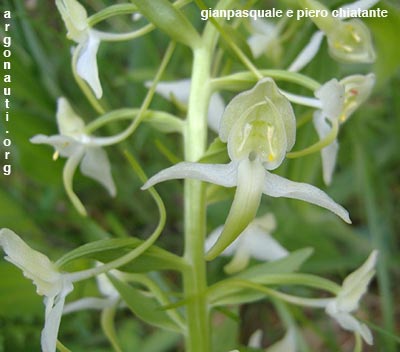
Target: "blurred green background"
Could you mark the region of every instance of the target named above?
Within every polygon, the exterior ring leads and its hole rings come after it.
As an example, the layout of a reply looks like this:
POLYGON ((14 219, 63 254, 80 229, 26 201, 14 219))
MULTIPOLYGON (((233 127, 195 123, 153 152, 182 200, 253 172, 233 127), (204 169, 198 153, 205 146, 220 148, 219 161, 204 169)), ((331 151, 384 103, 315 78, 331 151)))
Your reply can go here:
MULTIPOLYGON (((140 191, 141 184, 121 153, 125 148, 138 158, 149 176, 171 163, 161 151, 169 150, 182 159, 182 145, 176 135, 164 135, 144 123, 130 138, 120 145, 107 148, 118 193, 115 199, 111 199, 102 187, 77 172, 75 176, 74 189, 86 206, 90 216, 82 219, 71 205, 64 191, 61 175, 65 159, 52 160, 52 148, 31 144, 28 139, 39 133, 49 135, 58 133, 55 121, 56 98, 66 96, 78 114, 88 122, 97 117, 74 81, 71 72, 71 42, 66 39, 64 25, 52 0, 2 0, 1 15, 5 9, 12 10, 11 32, 12 40, 12 90, 10 120, 7 126, 12 143, 12 176, 0 175, 0 226, 11 228, 31 245, 55 260, 68 251, 90 241, 111 237, 137 236, 144 239, 153 229, 157 220, 156 207, 147 193, 140 191)), ((263 198, 261 212, 273 211, 279 222, 274 236, 289 250, 312 246, 316 251, 303 268, 305 272, 316 273, 339 282, 352 270, 360 265, 374 247, 380 250, 380 256, 377 277, 363 301, 359 316, 369 322, 375 337, 375 346, 364 351, 394 352, 400 350, 398 334, 400 330, 400 258, 399 253, 400 201, 400 11, 397 1, 380 1, 379 6, 389 9, 389 19, 365 19, 372 32, 376 46, 377 60, 374 65, 338 65, 327 55, 326 44, 316 58, 304 71, 320 82, 354 73, 376 72, 377 84, 371 97, 341 129, 339 159, 332 186, 327 188, 322 184, 320 154, 285 162, 278 171, 290 179, 314 184, 325 190, 350 212, 353 224, 349 227, 327 211, 297 201, 263 198)), ((146 92, 142 83, 153 78, 168 43, 167 36, 157 30, 148 35, 130 42, 116 43, 102 43, 98 55, 99 70, 104 92, 104 104, 111 108, 139 107, 146 92)), ((21 272, 2 259, 0 265, 0 352, 38 351, 43 320, 43 304, 30 281, 23 278, 21 272)), ((117 316, 118 335, 125 351, 157 352, 183 350, 178 336, 149 328, 123 309, 117 316)), ((60 338, 72 351, 112 351, 101 331, 98 312, 83 312, 66 316, 61 323, 60 338)), ((321 312, 289 308, 303 329, 311 351, 339 351, 352 336, 340 330, 321 312)), ((218 332, 233 339, 233 329, 240 329, 239 342, 245 345, 253 330, 267 326, 269 335, 263 341, 269 345, 284 332, 269 301, 240 308, 241 324, 221 323, 218 332)), ((180 254, 182 247, 182 182, 174 181, 157 187, 167 206, 168 223, 158 245, 180 254)), ((256 61, 259 68, 286 67, 307 41, 314 28, 309 21, 296 23, 290 38, 282 44, 282 55, 276 64, 264 56, 256 61)), ((171 80, 189 77, 191 68, 191 56, 189 49, 179 46, 162 80, 171 80)), ((209 206, 209 230, 223 223, 232 200, 228 199, 209 206)), ((109 20, 103 27, 116 32, 129 31, 133 25, 128 15, 109 20)), ((296 150, 317 139, 311 125, 299 129, 296 150)), ((94 281, 77 285, 70 299, 97 294, 94 281)), ((89 0, 82 2, 90 14, 118 1, 89 0)), ((229 51, 223 56, 224 68, 236 71, 245 69, 229 51)), ((217 259, 210 267, 210 281, 221 277, 226 259, 217 259)), ((151 107, 180 113, 172 104, 156 96, 151 107)), ((192 4, 184 10, 199 29, 202 25, 197 8, 192 4)), ((256 6, 292 6, 294 1, 258 1, 256 6)), ((102 129, 99 133, 111 135, 121 130, 123 124, 102 129)), ((1 141, 5 137, 4 106, 1 102, 1 141)), ((171 275, 172 284, 179 285, 179 279, 171 275)), ((287 85, 283 88, 296 92, 297 87, 287 85)), ((325 1, 334 7, 344 2, 325 1)), ((297 115, 301 115, 305 110, 295 107, 297 115)), ((140 26, 146 23, 144 19, 134 25, 140 26)), ((224 92, 227 101, 233 94, 224 92)), ((1 144, 1 159, 5 150, 1 144)))

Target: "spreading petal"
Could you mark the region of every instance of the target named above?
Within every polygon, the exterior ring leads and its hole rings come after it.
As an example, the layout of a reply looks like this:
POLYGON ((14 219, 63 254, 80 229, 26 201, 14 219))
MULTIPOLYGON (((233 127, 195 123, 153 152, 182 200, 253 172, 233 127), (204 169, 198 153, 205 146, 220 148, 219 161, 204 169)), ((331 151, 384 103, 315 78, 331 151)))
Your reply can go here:
POLYGON ((341 206, 332 200, 326 193, 314 186, 304 183, 294 182, 277 175, 266 172, 265 181, 263 192, 265 194, 274 197, 283 197, 297 199, 305 201, 327 209, 331 211, 343 219, 346 223, 351 223, 348 212, 341 206))
POLYGON ((144 190, 166 180, 179 179, 183 179, 187 178, 192 179, 196 179, 207 182, 212 183, 226 187, 234 187, 237 183, 237 164, 233 162, 226 164, 207 164, 187 162, 182 162, 163 170, 153 176, 143 185, 141 189, 144 190))
POLYGON ((82 149, 82 146, 74 139, 70 137, 61 135, 47 136, 39 134, 31 138, 29 142, 36 144, 47 144, 53 146, 56 151, 60 156, 68 158, 77 153, 82 149))
POLYGON ((62 285, 61 276, 54 264, 50 261, 48 257, 28 246, 19 236, 9 229, 4 228, 0 230, 0 245, 8 256, 4 258, 13 264, 23 271, 24 276, 32 280, 37 288, 37 293, 40 295, 54 295, 61 290, 62 285))
POLYGON ((101 184, 107 189, 111 196, 116 196, 116 188, 112 178, 111 172, 111 168, 109 160, 105 151, 98 147, 87 147, 81 163, 81 172, 85 175, 97 181, 101 184))
POLYGON ((311 38, 309 43, 306 46, 300 53, 289 67, 288 71, 294 72, 298 72, 308 64, 317 54, 322 42, 324 35, 323 31, 316 31, 311 38))
MULTIPOLYGON (((323 175, 323 179, 326 185, 331 185, 332 177, 336 163, 337 155, 339 147, 337 140, 334 140, 332 143, 321 150, 322 162, 323 175)), ((316 130, 318 134, 320 140, 324 139, 328 135, 332 128, 330 124, 325 119, 320 111, 316 111, 314 114, 313 122, 316 130)))
POLYGON ((76 68, 78 75, 87 82, 95 94, 96 98, 99 99, 102 97, 102 89, 101 84, 99 78, 97 60, 97 52, 99 47, 100 41, 96 36, 89 34, 88 40, 79 45, 76 50, 79 50, 76 68))

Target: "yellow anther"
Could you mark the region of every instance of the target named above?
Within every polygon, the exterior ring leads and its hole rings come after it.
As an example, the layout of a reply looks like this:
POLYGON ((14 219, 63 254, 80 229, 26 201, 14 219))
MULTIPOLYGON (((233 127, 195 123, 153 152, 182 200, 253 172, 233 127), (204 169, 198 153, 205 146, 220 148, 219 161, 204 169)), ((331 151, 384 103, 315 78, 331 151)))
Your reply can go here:
POLYGON ((57 160, 59 156, 59 152, 57 151, 55 151, 52 157, 52 158, 55 162, 57 160))
POLYGON ((363 40, 362 39, 355 30, 351 30, 351 35, 356 42, 359 43, 363 40))
POLYGON ((270 153, 269 152, 268 159, 270 161, 274 161, 276 157, 276 154, 272 145, 272 140, 275 128, 273 127, 275 126, 268 125, 267 128, 267 141, 270 153))

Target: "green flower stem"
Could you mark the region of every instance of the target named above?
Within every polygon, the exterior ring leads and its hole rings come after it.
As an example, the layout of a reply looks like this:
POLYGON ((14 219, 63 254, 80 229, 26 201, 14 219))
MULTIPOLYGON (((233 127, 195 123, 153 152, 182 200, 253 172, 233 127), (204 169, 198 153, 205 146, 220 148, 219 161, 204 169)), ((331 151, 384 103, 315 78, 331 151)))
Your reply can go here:
MULTIPOLYGON (((258 80, 262 78, 261 74, 257 68, 251 61, 235 43, 225 31, 218 21, 214 18, 210 16, 209 20, 215 27, 217 29, 221 36, 231 48, 237 56, 242 63, 246 66, 258 80)), ((195 0, 200 9, 207 10, 207 7, 203 0, 195 0)))
MULTIPOLYGON (((152 186, 148 191, 153 198, 157 205, 159 213, 159 221, 157 227, 147 240, 131 251, 117 259, 97 267, 90 269, 64 274, 71 282, 78 282, 98 275, 120 267, 130 262, 139 256, 153 245, 160 235, 165 226, 166 216, 165 206, 161 198, 154 188, 152 186)), ((147 178, 139 164, 130 154, 126 153, 126 156, 132 167, 142 182, 145 183, 147 178)))
POLYGON ((129 15, 134 13, 137 12, 137 8, 135 5, 127 3, 128 4, 122 4, 112 5, 104 9, 97 12, 88 18, 88 23, 90 27, 92 27, 98 23, 99 23, 109 18, 120 15, 129 15))
POLYGON ((304 149, 297 151, 287 153, 286 156, 288 158, 296 158, 301 157, 317 152, 321 150, 325 147, 331 144, 337 137, 339 129, 339 124, 337 120, 335 120, 332 124, 332 128, 328 135, 326 137, 312 145, 304 149))
MULTIPOLYGON (((85 133, 90 134, 96 130, 112 122, 122 120, 133 120, 139 113, 139 109, 135 108, 122 108, 120 109, 114 110, 98 117, 97 119, 87 124, 85 128, 85 133)), ((179 125, 183 131, 184 124, 182 120, 171 114, 163 111, 151 110, 147 110, 144 115, 143 120, 145 123, 147 119, 150 121, 154 119, 158 120, 165 120, 174 121, 177 126, 179 125)))
MULTIPOLYGON (((184 233, 185 239, 184 258, 189 267, 183 274, 184 298, 187 302, 186 309, 187 325, 187 332, 185 336, 186 352, 207 352, 211 349, 209 308, 207 302, 206 292, 207 288, 206 265, 204 254, 204 244, 206 232, 206 208, 205 185, 200 181, 186 179, 184 185, 184 233)), ((207 118, 209 101, 211 92, 210 83, 210 78, 212 59, 218 33, 209 22, 205 28, 199 47, 193 50, 193 68, 187 118, 184 133, 184 155, 186 161, 196 161, 200 159, 206 150, 207 132, 207 118)))
POLYGON ((175 48, 176 44, 175 42, 171 42, 168 47, 159 68, 150 88, 149 89, 145 98, 141 106, 135 119, 133 119, 130 125, 122 132, 114 136, 108 137, 97 138, 98 142, 100 139, 103 146, 117 144, 131 135, 145 118, 148 107, 149 107, 155 92, 156 87, 172 55, 175 48))
POLYGON ((73 352, 65 346, 58 340, 57 341, 57 346, 56 344, 58 351, 63 352, 73 352))
POLYGON ((114 320, 118 304, 117 300, 114 305, 112 307, 108 307, 103 310, 101 314, 101 325, 104 333, 108 339, 113 348, 114 352, 122 352, 122 350, 119 344, 116 331, 115 328, 114 320))
POLYGON ((226 280, 225 288, 229 290, 229 286, 233 286, 235 288, 240 288, 252 290, 257 291, 263 293, 267 296, 281 300, 290 303, 301 306, 320 308, 325 308, 328 303, 333 299, 331 298, 305 298, 284 293, 278 291, 264 286, 256 283, 244 280, 233 279, 231 280, 226 280))
MULTIPOLYGON (((216 78, 212 80, 211 85, 213 91, 226 90, 234 90, 234 91, 246 89, 255 84, 257 80, 252 72, 249 72, 240 72, 236 73, 223 77, 216 78)), ((299 73, 282 70, 269 69, 265 69, 259 71, 263 77, 270 77, 276 80, 282 80, 298 84, 307 88, 314 91, 321 87, 320 83, 316 81, 311 78, 299 73)))
MULTIPOLYGON (((299 274, 269 274, 264 277, 253 280, 253 283, 260 285, 299 285, 324 290, 336 295, 339 293, 341 287, 332 281, 314 275, 306 274, 299 274)), ((240 280, 233 278, 231 279, 224 280, 215 284, 208 289, 208 297, 213 301, 223 297, 232 293, 232 291, 228 291, 226 287, 238 288, 234 286, 238 281, 240 288, 243 282, 249 282, 251 281, 240 280)))
MULTIPOLYGON (((209 316, 205 292, 207 288, 206 271, 206 265, 204 257, 204 242, 206 231, 206 215, 205 188, 201 181, 194 180, 185 180, 184 193, 185 244, 184 257, 190 268, 183 275, 185 299, 188 299, 187 308, 187 318, 188 330, 186 336, 186 352, 206 352, 210 350, 209 316)), ((208 105, 210 96, 209 79, 211 63, 211 53, 204 46, 194 51, 192 83, 187 119, 187 123, 184 135, 185 161, 196 161, 204 154, 206 146, 208 105)))

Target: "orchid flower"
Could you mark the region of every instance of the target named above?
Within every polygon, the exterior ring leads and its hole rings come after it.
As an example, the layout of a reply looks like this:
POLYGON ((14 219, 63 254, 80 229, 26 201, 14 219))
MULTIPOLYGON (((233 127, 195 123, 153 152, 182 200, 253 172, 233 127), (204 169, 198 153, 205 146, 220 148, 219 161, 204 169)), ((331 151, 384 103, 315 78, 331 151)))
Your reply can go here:
MULTIPOLYGON (((231 243, 221 254, 223 256, 234 256, 231 262, 225 266, 225 271, 230 274, 237 272, 245 268, 248 264, 251 257, 263 261, 273 261, 285 257, 289 252, 279 244, 270 234, 276 227, 276 219, 272 213, 268 213, 263 216, 252 221, 241 234, 238 238, 231 243)), ((213 246, 221 234, 224 226, 220 226, 211 232, 205 243, 206 252, 213 246)))
MULTIPOLYGON (((186 105, 189 101, 191 81, 190 79, 182 79, 182 80, 166 82, 159 82, 156 87, 156 92, 166 99, 174 101, 175 100, 180 103, 186 105)), ((222 98, 219 93, 215 93, 211 95, 208 113, 208 125, 214 132, 218 132, 220 122, 225 106, 224 102, 222 98)), ((145 84, 148 89, 151 86, 152 82, 150 81, 145 84)))
POLYGON ((87 176, 92 178, 100 183, 107 189, 111 196, 115 196, 116 190, 111 174, 111 169, 109 160, 105 152, 100 146, 108 145, 113 143, 111 137, 107 138, 94 137, 85 133, 85 125, 83 121, 74 111, 65 98, 58 98, 57 121, 59 134, 51 136, 39 135, 34 136, 30 141, 36 144, 49 144, 55 148, 55 159, 60 155, 68 159, 65 165, 63 173, 64 185, 68 195, 75 206, 81 214, 85 215, 86 211, 81 202, 72 189, 72 181, 73 175, 79 163, 82 173, 87 176))
POLYGON ((56 5, 67 28, 67 37, 77 43, 78 45, 76 49, 77 54, 76 71, 79 76, 86 81, 93 91, 97 99, 100 99, 102 95, 102 89, 99 77, 96 57, 100 42, 100 39, 96 31, 91 29, 88 23, 88 17, 85 9, 77 0, 56 0, 56 5))
POLYGON ((326 313, 336 320, 343 329, 356 332, 360 334, 367 344, 372 345, 373 343, 373 338, 371 332, 367 326, 361 323, 350 314, 358 309, 360 299, 366 292, 369 284, 375 274, 375 268, 378 256, 378 252, 374 250, 363 265, 358 269, 346 277, 343 283, 340 291, 335 298, 330 300, 326 306, 326 313))
MULTIPOLYGON (((323 140, 330 132, 332 128, 332 124, 337 123, 341 124, 345 122, 356 109, 367 100, 371 92, 375 82, 375 78, 374 74, 369 74, 365 76, 361 75, 353 75, 345 78, 338 82, 336 79, 329 81, 322 86, 315 94, 322 104, 322 109, 314 113, 313 123, 320 139, 323 140)), ((321 150, 322 163, 323 169, 323 177, 325 184, 330 185, 336 162, 339 145, 336 138, 331 144, 321 150)))
MULTIPOLYGON (((320 30, 312 36, 310 41, 297 57, 288 69, 290 71, 295 72, 299 71, 309 63, 318 52, 324 36, 326 35, 330 54, 335 60, 351 63, 373 63, 376 57, 370 32, 367 26, 361 20, 352 18, 348 20, 344 17, 338 18, 330 15, 327 17, 318 16, 311 18, 320 30)), ((353 3, 343 5, 339 10, 353 9, 355 8, 365 10, 375 5, 380 0, 359 0, 353 3)), ((303 6, 313 10, 325 10, 329 11, 325 6, 314 0, 301 0, 303 6)))
POLYGON ((32 280, 37 289, 39 295, 44 296, 45 312, 45 322, 41 337, 41 346, 43 352, 56 352, 57 337, 61 320, 62 313, 66 296, 73 290, 73 285, 71 280, 64 274, 59 272, 55 264, 50 261, 48 257, 30 247, 17 235, 12 231, 8 229, 0 229, 0 245, 6 253, 5 259, 13 264, 23 271, 24 276, 32 280))
POLYGON ((303 200, 320 206, 330 210, 342 218, 346 222, 350 223, 348 212, 321 190, 309 184, 294 182, 269 172, 280 166, 284 159, 287 152, 293 147, 295 140, 296 125, 294 113, 289 102, 280 92, 274 81, 270 78, 266 78, 259 81, 251 90, 240 93, 228 104, 221 120, 219 136, 222 141, 227 143, 228 152, 231 162, 227 164, 210 164, 190 162, 182 162, 161 171, 146 182, 141 189, 146 189, 164 180, 190 178, 212 183, 226 187, 237 187, 235 196, 222 233, 215 244, 206 255, 207 260, 213 259, 226 249, 239 235, 255 217, 263 193, 273 197, 285 197, 303 200))
MULTIPOLYGON (((294 327, 290 327, 283 338, 275 343, 271 346, 264 350, 267 352, 296 352, 297 350, 296 335, 296 331, 294 327)), ((254 348, 258 348, 258 349, 262 348, 262 330, 257 330, 250 336, 249 340, 248 347, 254 348)))
POLYGON ((272 57, 275 61, 279 60, 282 53, 282 49, 278 38, 280 30, 279 31, 279 26, 270 21, 263 20, 259 19, 255 20, 253 19, 251 22, 251 27, 253 32, 251 36, 248 38, 247 42, 251 50, 254 57, 258 58, 264 53, 272 57))

